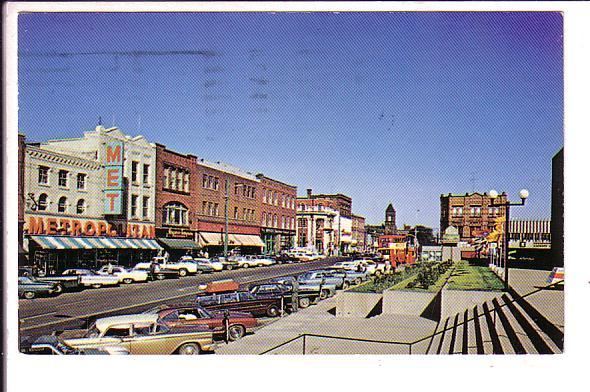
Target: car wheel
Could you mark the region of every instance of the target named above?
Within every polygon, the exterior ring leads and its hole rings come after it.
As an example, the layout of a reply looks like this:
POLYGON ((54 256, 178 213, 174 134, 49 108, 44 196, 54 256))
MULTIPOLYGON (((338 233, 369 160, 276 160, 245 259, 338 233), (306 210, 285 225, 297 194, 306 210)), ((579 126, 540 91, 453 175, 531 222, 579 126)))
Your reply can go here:
POLYGON ((348 289, 350 285, 349 282, 345 281, 344 283, 343 281, 342 289, 344 290, 348 289))
POLYGON ((64 290, 62 284, 56 284, 54 290, 53 294, 57 295, 61 294, 63 291, 64 290))
POLYGON ((310 306, 310 299, 306 297, 299 299, 299 307, 302 308, 306 308, 310 306))
POLYGON ((185 269, 180 269, 179 272, 179 276, 182 277, 186 276, 188 273, 189 272, 185 269))
POLYGON ((246 331, 245 327, 241 325, 230 325, 228 333, 230 342, 231 341, 235 341, 241 338, 245 335, 246 331))
POLYGON ((249 264, 245 263, 247 264, 243 264, 243 268, 249 268, 249 264))
POLYGON ((196 355, 200 354, 200 348, 198 344, 192 343, 186 343, 181 346, 178 350, 178 354, 181 355, 196 355))
POLYGON ((196 274, 202 274, 203 272, 203 270, 199 269, 197 269, 196 274))
POLYGON ((278 306, 273 304, 274 305, 270 305, 267 309, 267 313, 266 311, 268 317, 278 317, 280 313, 280 310, 278 306))
POLYGON ((329 291, 327 290, 322 290, 319 296, 319 298, 323 300, 324 299, 328 298, 329 296, 329 291))
POLYGON ((232 270, 233 268, 233 266, 231 265, 227 265, 226 269, 228 270, 232 270))
POLYGON ((26 291, 23 293, 23 297, 27 299, 31 299, 35 298, 35 293, 31 291, 26 291))
POLYGON ((131 278, 124 278, 123 281, 123 283, 127 284, 131 284, 133 281, 133 279, 131 278))
POLYGON ((359 277, 360 278, 356 278, 354 282, 355 285, 358 285, 362 283, 362 279, 359 277))
POLYGON ((102 284, 98 283, 94 284, 92 284, 91 287, 97 289, 102 287, 102 284))
POLYGON ((165 275, 163 274, 157 274, 156 277, 157 280, 161 280, 165 279, 165 275))

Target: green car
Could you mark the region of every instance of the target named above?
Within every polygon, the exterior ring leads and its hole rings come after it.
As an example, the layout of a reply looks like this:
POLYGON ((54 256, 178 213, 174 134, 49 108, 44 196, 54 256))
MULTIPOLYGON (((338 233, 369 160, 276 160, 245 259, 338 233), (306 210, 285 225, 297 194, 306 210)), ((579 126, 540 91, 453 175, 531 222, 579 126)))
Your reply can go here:
POLYGON ((23 276, 18 278, 18 293, 20 297, 28 299, 32 299, 40 295, 52 295, 58 293, 58 288, 56 282, 43 282, 37 281, 32 278, 23 276))

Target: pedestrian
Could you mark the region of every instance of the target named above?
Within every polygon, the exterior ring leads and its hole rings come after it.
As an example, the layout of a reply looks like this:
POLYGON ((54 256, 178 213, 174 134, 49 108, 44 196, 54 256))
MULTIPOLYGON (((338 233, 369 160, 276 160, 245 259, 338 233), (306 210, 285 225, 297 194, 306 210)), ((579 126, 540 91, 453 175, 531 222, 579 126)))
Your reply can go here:
POLYGON ((298 283, 295 279, 292 283, 291 281, 292 290, 291 301, 292 312, 298 312, 299 306, 299 294, 298 296, 299 287, 298 283))
POLYGON ((152 260, 150 264, 150 274, 153 281, 155 279, 155 275, 158 271, 159 270, 159 266, 157 262, 153 259, 152 260))

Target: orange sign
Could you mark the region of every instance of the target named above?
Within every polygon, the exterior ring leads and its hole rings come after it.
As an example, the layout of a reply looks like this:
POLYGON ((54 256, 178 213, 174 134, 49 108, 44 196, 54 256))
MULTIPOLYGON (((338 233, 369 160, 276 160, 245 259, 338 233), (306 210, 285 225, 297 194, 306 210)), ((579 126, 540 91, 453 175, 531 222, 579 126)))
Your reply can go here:
POLYGON ((33 235, 58 235, 81 236, 105 236, 116 237, 125 236, 129 238, 138 238, 151 239, 155 238, 155 225, 146 224, 120 223, 122 224, 111 223, 101 220, 81 220, 68 218, 46 217, 29 217, 28 222, 28 234, 33 235))

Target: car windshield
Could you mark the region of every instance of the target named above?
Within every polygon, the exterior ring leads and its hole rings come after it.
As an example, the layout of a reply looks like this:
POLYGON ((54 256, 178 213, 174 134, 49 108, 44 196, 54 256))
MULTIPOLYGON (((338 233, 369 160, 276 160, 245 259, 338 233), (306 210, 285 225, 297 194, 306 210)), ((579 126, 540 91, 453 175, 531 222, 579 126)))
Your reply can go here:
POLYGON ((307 274, 303 274, 298 277, 298 280, 307 280, 312 278, 313 276, 313 274, 309 273, 305 273, 307 274))

